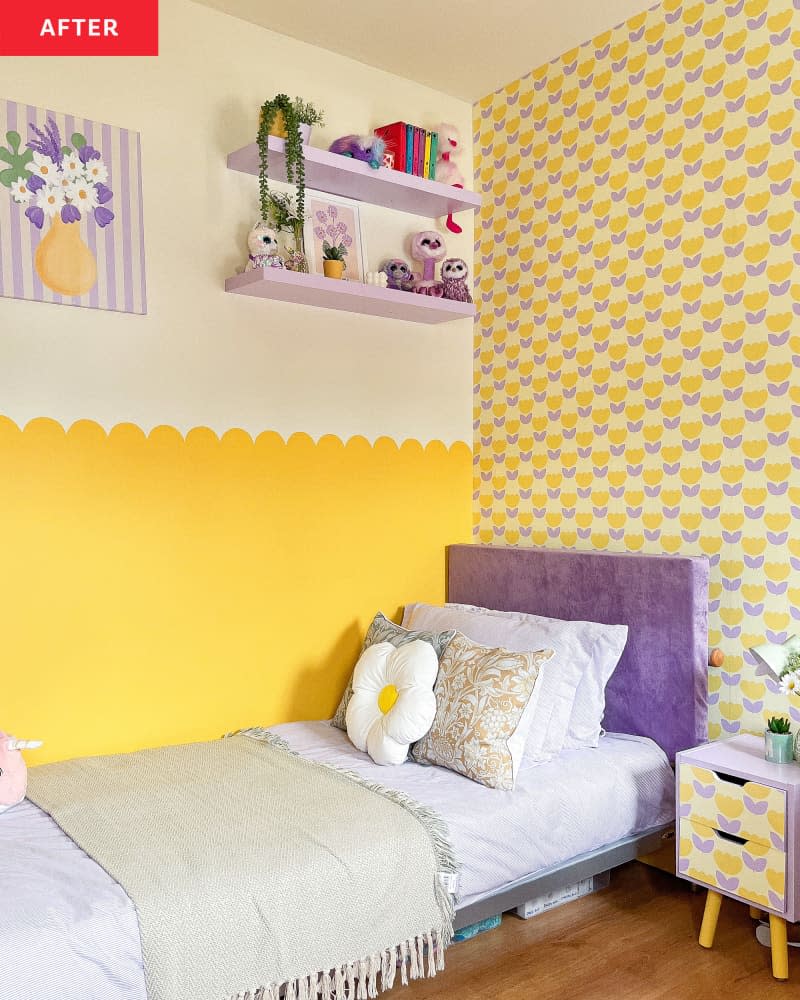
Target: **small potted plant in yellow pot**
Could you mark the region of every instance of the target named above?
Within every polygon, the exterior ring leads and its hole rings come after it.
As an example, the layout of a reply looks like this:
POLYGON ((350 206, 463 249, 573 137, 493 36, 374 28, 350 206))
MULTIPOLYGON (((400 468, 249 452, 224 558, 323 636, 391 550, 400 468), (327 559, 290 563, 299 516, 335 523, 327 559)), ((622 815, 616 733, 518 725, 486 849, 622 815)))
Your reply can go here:
POLYGON ((346 265, 345 259, 347 251, 343 244, 336 245, 323 241, 323 272, 326 277, 337 279, 341 279, 346 265))

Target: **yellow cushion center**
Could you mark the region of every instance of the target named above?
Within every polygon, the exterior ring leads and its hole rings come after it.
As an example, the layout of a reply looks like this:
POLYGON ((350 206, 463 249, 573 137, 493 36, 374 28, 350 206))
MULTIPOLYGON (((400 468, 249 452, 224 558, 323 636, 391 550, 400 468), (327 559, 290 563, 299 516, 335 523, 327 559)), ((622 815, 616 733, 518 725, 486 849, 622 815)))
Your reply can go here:
POLYGON ((398 696, 397 688, 392 684, 388 684, 382 688, 378 696, 378 706, 380 710, 384 715, 389 712, 397 700, 398 696))

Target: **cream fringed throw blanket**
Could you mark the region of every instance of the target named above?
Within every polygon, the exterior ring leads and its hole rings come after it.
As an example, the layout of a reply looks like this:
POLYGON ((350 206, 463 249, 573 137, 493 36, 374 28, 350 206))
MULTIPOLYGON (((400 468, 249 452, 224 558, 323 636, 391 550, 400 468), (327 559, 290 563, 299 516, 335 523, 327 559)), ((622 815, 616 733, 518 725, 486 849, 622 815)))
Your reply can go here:
POLYGON ((113 756, 82 759, 30 769, 28 796, 125 889, 137 909, 149 1000, 277 1000, 280 993, 291 1000, 372 998, 395 981, 435 974, 452 934, 453 907, 438 873, 456 870, 446 836, 437 818, 406 797, 291 753, 277 736, 254 730, 228 739, 113 756))

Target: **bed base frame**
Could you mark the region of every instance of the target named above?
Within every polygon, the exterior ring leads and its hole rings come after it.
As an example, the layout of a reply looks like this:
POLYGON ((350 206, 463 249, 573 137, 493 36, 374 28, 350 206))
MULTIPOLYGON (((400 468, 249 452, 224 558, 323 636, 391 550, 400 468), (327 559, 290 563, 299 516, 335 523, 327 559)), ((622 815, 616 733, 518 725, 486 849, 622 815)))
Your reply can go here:
POLYGON ((599 849, 571 859, 564 863, 541 871, 532 876, 507 885, 492 894, 456 911, 454 927, 458 930, 490 917, 512 910, 539 895, 568 887, 580 881, 599 874, 656 851, 670 841, 674 841, 675 831, 674 824, 670 823, 618 841, 599 849))

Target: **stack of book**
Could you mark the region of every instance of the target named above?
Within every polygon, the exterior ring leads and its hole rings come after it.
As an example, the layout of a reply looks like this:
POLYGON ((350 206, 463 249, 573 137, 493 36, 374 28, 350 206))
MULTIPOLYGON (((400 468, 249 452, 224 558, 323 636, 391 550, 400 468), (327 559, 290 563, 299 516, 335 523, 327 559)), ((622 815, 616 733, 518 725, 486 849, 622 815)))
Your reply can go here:
POLYGON ((429 179, 435 179, 438 144, 438 133, 403 122, 397 122, 374 129, 375 133, 383 138, 386 144, 386 151, 393 156, 393 169, 429 179))

